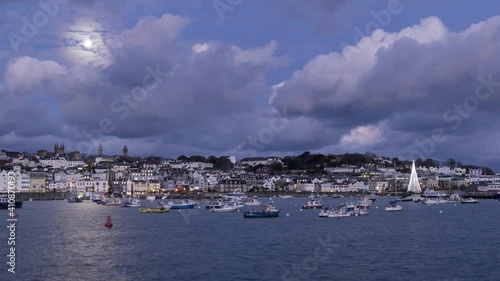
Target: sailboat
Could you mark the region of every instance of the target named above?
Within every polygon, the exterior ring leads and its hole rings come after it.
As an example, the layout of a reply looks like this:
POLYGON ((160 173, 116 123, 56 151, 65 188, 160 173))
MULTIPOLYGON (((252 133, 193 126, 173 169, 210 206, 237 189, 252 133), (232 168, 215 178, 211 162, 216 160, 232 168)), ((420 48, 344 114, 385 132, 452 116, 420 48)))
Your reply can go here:
POLYGON ((402 211, 403 207, 399 204, 397 204, 398 200, 397 199, 397 192, 396 175, 396 164, 394 163, 395 170, 394 179, 395 190, 396 200, 392 201, 389 202, 389 204, 385 206, 385 210, 388 211, 402 211))

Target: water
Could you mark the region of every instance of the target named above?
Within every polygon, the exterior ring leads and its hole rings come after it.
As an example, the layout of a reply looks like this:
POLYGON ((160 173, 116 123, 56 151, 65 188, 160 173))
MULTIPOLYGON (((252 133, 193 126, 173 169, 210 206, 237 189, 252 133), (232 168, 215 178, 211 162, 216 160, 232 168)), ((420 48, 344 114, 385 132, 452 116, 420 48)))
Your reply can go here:
MULTIPOLYGON (((500 280, 499 236, 500 201, 484 200, 476 205, 446 204, 429 206, 410 202, 404 204, 408 211, 388 213, 383 208, 390 198, 379 198, 370 209, 368 216, 333 219, 318 218, 319 210, 300 210, 300 206, 307 198, 281 199, 275 198, 275 203, 283 212, 277 219, 243 219, 243 213, 210 213, 203 208, 183 211, 172 210, 165 214, 140 214, 137 208, 105 207, 88 202, 75 204, 60 201, 28 202, 20 209, 16 231, 17 251, 16 274, 8 273, 6 265, 0 273, 0 280, 187 280, 191 281, 204 280, 230 281, 243 280, 431 280, 500 280), (112 216, 114 226, 111 230, 104 227, 107 214, 112 216)), ((7 252, 7 227, 0 227, 0 252, 5 264, 7 252)), ((325 205, 337 205, 348 200, 344 198, 334 199, 324 199, 325 205)), ((0 216, 6 226, 7 211, 1 210, 0 216)), ((260 199, 266 203, 270 199, 260 199)))

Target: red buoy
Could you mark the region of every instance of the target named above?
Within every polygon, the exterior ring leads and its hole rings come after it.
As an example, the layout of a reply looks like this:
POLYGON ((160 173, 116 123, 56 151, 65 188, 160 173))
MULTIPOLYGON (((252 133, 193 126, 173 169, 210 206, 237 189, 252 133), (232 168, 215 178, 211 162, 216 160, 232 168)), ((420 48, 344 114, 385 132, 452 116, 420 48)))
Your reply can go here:
POLYGON ((104 226, 109 228, 113 227, 112 221, 111 220, 111 216, 107 216, 106 222, 104 226))

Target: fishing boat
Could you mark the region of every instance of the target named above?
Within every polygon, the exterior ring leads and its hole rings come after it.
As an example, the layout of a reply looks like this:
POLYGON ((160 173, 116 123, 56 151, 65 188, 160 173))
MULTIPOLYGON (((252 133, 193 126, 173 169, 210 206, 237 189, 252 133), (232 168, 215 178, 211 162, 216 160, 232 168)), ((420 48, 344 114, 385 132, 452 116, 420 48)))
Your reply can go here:
POLYGON ((356 204, 358 208, 361 208, 366 209, 370 207, 372 205, 373 201, 372 201, 368 198, 364 198, 360 200, 356 204))
POLYGON ((170 201, 166 204, 161 204, 165 207, 169 206, 172 209, 193 209, 197 204, 198 203, 191 200, 181 200, 179 201, 170 201))
POLYGON ((471 197, 467 199, 464 199, 460 202, 463 204, 477 204, 478 202, 478 200, 474 199, 471 197))
POLYGON ((356 209, 356 208, 352 202, 348 202, 347 204, 343 204, 334 210, 328 209, 328 208, 320 212, 319 217, 326 218, 340 218, 353 216, 356 209))
POLYGON ((250 210, 251 211, 244 212, 244 218, 271 218, 278 217, 281 211, 280 209, 276 209, 274 205, 272 204, 266 204, 262 209, 258 211, 254 211, 250 210))
POLYGON ((259 206, 263 203, 256 198, 258 197, 254 197, 251 201, 248 201, 244 203, 247 206, 259 206))
POLYGON ((323 208, 323 204, 321 200, 317 199, 312 199, 309 201, 305 203, 307 204, 302 205, 302 209, 319 209, 323 208))

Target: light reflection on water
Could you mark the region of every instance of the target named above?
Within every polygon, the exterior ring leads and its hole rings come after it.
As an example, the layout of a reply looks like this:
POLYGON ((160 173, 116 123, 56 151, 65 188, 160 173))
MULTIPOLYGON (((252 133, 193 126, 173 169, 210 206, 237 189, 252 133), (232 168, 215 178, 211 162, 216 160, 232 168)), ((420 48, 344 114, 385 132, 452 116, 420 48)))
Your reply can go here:
MULTIPOLYGON (((408 212, 388 213, 382 209, 388 199, 380 197, 371 209, 368 216, 339 219, 322 219, 318 217, 319 210, 298 210, 306 198, 276 199, 276 205, 283 210, 279 219, 243 219, 242 213, 210 213, 203 209, 177 211, 173 210, 166 214, 140 214, 136 208, 105 207, 88 202, 75 204, 60 201, 26 202, 20 213, 16 234, 18 254, 16 275, 7 274, 6 269, 0 273, 0 280, 217 280, 375 280, 498 280, 500 259, 500 239, 498 239, 500 215, 500 201, 486 200, 477 205, 450 204, 430 206, 404 202, 408 212), (315 251, 325 251, 318 239, 330 239, 337 245, 325 261, 306 259, 314 256, 315 251), (111 230, 104 227, 107 214, 112 216, 114 226, 111 230), (293 274, 284 275, 288 270, 293 274)), ((7 232, 3 226, 0 231, 0 253, 7 253, 7 232)), ((326 205, 336 205, 347 200, 341 199, 325 199, 326 205)), ((7 212, 3 209, 0 215, 6 218, 7 212)))

